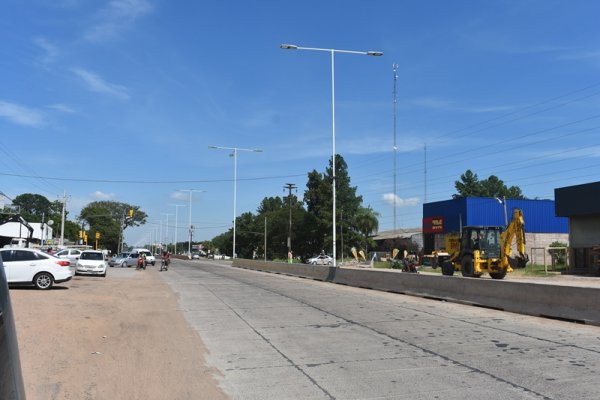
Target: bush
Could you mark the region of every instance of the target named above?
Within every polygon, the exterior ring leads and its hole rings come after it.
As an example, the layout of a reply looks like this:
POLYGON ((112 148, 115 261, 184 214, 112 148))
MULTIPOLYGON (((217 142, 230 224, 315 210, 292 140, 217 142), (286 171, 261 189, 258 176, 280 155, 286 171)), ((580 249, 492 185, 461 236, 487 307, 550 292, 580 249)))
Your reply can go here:
POLYGON ((566 247, 569 245, 566 243, 561 242, 557 241, 554 241, 556 242, 552 242, 549 246, 550 247, 548 251, 554 261, 555 264, 564 264, 566 263, 566 259, 567 253, 564 249, 552 249, 552 247, 566 247))

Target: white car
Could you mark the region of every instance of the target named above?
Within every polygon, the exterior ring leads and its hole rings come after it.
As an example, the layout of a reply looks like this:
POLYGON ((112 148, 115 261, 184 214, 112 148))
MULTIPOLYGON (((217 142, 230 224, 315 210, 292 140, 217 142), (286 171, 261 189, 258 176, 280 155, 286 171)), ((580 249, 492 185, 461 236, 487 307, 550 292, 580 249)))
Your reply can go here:
POLYGON ((308 263, 312 265, 332 265, 333 263, 333 258, 327 255, 321 255, 308 259, 308 263))
POLYGON ((61 258, 68 259, 71 263, 72 266, 75 266, 79 258, 82 251, 83 250, 75 249, 71 249, 67 248, 59 251, 54 254, 56 257, 61 258))
POLYGON ((74 272, 70 267, 70 261, 65 259, 61 259, 43 252, 39 250, 27 248, 2 248, 0 252, 3 262, 6 276, 9 284, 23 284, 34 285, 39 289, 46 290, 51 288, 54 283, 60 283, 69 281, 73 277, 74 272))
POLYGON ((108 267, 108 263, 105 258, 104 254, 100 251, 90 250, 84 250, 81 254, 77 263, 75 273, 76 275, 83 274, 106 276, 106 271, 108 267))

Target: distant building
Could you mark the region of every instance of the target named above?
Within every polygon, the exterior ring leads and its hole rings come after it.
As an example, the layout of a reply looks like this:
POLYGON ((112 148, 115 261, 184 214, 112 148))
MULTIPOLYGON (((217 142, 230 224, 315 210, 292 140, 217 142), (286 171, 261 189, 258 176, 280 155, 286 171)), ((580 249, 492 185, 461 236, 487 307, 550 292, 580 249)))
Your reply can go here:
POLYGON ((402 229, 380 231, 371 238, 377 243, 378 247, 383 244, 386 240, 403 239, 407 239, 411 240, 418 245, 419 249, 422 249, 423 245, 423 237, 421 228, 406 228, 402 229))
MULTIPOLYGON (((8 222, 0 226, 0 247, 10 243, 12 238, 28 238, 29 232, 27 228, 18 222, 8 222)), ((53 238, 53 228, 44 222, 43 227, 41 223, 29 223, 33 229, 32 242, 35 243, 41 243, 42 235, 45 242, 53 238)))
POLYGON ((526 251, 529 255, 532 262, 541 263, 546 246, 556 241, 567 243, 569 239, 568 218, 555 216, 555 202, 551 200, 506 199, 506 203, 501 199, 486 197, 466 197, 423 204, 423 231, 424 253, 429 254, 444 247, 444 238, 446 234, 460 232, 462 226, 505 226, 506 222, 511 223, 514 208, 522 209, 524 215, 526 235, 526 251))
POLYGON ((598 250, 593 250, 600 247, 600 182, 585 184, 555 189, 556 209, 556 214, 563 217, 568 217, 569 225, 569 240, 570 246, 569 253, 570 265, 578 272, 599 274, 600 270, 600 262, 598 250))

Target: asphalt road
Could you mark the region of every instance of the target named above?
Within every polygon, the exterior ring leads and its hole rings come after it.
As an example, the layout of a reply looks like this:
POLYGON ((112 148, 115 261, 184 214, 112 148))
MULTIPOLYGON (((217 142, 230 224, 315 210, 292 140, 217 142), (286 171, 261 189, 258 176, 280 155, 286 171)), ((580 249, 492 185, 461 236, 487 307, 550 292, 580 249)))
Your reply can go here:
POLYGON ((600 328, 414 297, 355 288, 304 279, 233 268, 223 262, 189 261, 174 260, 172 269, 160 275, 178 295, 181 310, 193 329, 199 333, 207 349, 206 363, 220 371, 219 384, 227 394, 237 399, 600 399, 600 328))

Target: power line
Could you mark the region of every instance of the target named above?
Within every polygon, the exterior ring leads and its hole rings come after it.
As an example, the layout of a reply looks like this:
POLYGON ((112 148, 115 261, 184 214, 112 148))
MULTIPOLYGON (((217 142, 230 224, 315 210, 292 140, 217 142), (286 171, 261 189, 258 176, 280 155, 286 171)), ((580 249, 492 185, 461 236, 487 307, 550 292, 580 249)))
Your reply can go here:
MULTIPOLYGON (((82 182, 101 183, 128 184, 173 184, 196 183, 210 183, 231 182, 234 180, 232 179, 182 180, 177 180, 171 181, 167 180, 163 181, 139 180, 120 180, 98 179, 56 177, 18 174, 4 173, 0 172, 0 176, 7 176, 25 178, 32 178, 62 181, 82 182)), ((288 178, 307 176, 307 172, 302 174, 298 174, 277 176, 272 176, 248 178, 238 178, 237 181, 251 181, 268 180, 288 178)))

